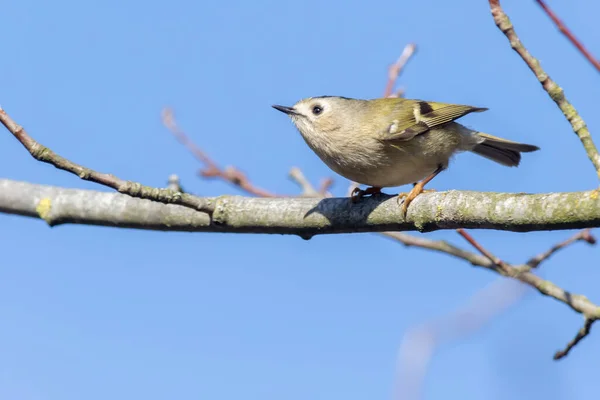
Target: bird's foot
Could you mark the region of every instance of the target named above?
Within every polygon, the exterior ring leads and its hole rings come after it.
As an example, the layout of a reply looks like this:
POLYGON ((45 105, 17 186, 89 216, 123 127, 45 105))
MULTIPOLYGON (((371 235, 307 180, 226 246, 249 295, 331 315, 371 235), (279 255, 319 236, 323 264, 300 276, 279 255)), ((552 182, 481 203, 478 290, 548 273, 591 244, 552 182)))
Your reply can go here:
POLYGON ((397 199, 399 206, 402 202, 402 214, 405 219, 408 207, 413 200, 419 195, 423 193, 427 193, 436 192, 436 189, 424 189, 424 185, 420 182, 415 184, 414 184, 413 188, 410 192, 406 193, 399 193, 397 199))
POLYGON ((357 187, 355 187, 352 192, 350 196, 352 202, 355 203, 357 202, 364 197, 368 195, 373 195, 382 193, 381 192, 381 188, 377 187, 368 187, 367 189, 363 190, 357 187))

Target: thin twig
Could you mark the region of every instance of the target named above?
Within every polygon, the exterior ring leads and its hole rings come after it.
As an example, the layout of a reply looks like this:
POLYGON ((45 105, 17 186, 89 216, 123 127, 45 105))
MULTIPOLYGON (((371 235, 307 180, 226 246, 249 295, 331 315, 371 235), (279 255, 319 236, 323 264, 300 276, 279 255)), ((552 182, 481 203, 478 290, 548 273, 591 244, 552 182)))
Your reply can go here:
POLYGON ((388 76, 388 80, 385 88, 383 97, 388 97, 393 96, 394 87, 399 76, 408 62, 414 54, 416 50, 416 44, 411 43, 406 45, 396 62, 389 67, 388 76))
POLYGON ((544 11, 552 20, 561 33, 568 38, 568 39, 579 51, 600 73, 600 61, 595 58, 583 45, 566 26, 558 17, 548 6, 543 0, 536 0, 537 4, 541 6, 544 11))
POLYGON ((407 247, 415 247, 442 253, 464 260, 475 266, 493 269, 494 265, 488 258, 475 253, 464 250, 445 241, 428 239, 422 236, 416 236, 400 232, 384 232, 380 234, 399 242, 407 247))
POLYGON ((509 266, 500 259, 494 255, 486 249, 480 244, 468 233, 463 229, 461 228, 456 230, 460 235, 476 249, 483 255, 487 258, 496 266, 506 273, 509 266))
POLYGON ((596 146, 584 121, 579 115, 570 102, 566 99, 563 89, 554 82, 542 68, 540 62, 529 53, 520 40, 515 31, 508 17, 501 8, 499 0, 489 0, 493 17, 495 22, 498 27, 508 39, 512 48, 517 52, 535 75, 545 90, 560 109, 571 125, 573 130, 578 136, 584 147, 588 157, 594 166, 600 179, 600 155, 596 146))
POLYGON ((288 176, 302 189, 301 195, 305 197, 321 197, 322 195, 308 180, 304 175, 300 169, 296 167, 292 167, 290 170, 288 176))
POLYGON ((29 152, 34 158, 42 162, 50 164, 59 169, 72 173, 82 179, 100 184, 115 189, 121 193, 140 198, 153 200, 168 204, 178 204, 198 210, 210 213, 214 211, 213 204, 205 199, 187 194, 166 189, 162 189, 145 186, 137 182, 127 181, 121 179, 113 175, 95 171, 70 161, 58 155, 48 148, 37 142, 0 107, 0 121, 29 152))
POLYGON ((553 254, 562 249, 578 241, 584 241, 592 245, 596 243, 595 237, 591 234, 590 229, 584 229, 566 240, 555 245, 548 250, 530 259, 526 264, 531 268, 537 268, 540 263, 550 258, 553 254))
POLYGON ((319 187, 318 192, 325 197, 331 197, 331 193, 329 191, 332 186, 333 186, 334 182, 333 178, 328 177, 330 178, 323 178, 320 183, 319 187))
POLYGON ((207 178, 220 178, 238 187, 248 193, 260 197, 286 197, 281 195, 277 195, 258 187, 254 186, 245 175, 243 172, 236 168, 231 166, 222 169, 199 147, 186 135, 184 131, 179 128, 174 117, 173 111, 167 108, 162 111, 162 119, 164 124, 171 133, 175 136, 177 140, 187 148, 200 162, 204 164, 204 168, 200 170, 200 176, 207 178))
POLYGON ((578 331, 576 335, 566 346, 564 350, 558 351, 555 354, 553 358, 554 360, 558 360, 564 357, 584 338, 590 333, 592 325, 597 320, 595 319, 586 318, 584 322, 584 326, 578 331))

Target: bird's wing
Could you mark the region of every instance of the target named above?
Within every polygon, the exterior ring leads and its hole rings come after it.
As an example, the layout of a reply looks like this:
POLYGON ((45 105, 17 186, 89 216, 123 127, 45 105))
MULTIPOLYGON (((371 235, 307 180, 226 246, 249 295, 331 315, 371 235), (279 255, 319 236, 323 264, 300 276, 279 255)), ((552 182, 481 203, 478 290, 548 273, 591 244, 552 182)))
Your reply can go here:
POLYGON ((382 139, 386 141, 402 141, 409 140, 420 134, 427 132, 430 129, 453 121, 463 116, 472 112, 481 112, 488 109, 464 105, 458 105, 446 103, 429 102, 420 100, 409 101, 412 103, 412 107, 401 107, 401 111, 395 111, 393 115, 395 118, 390 124, 382 139))

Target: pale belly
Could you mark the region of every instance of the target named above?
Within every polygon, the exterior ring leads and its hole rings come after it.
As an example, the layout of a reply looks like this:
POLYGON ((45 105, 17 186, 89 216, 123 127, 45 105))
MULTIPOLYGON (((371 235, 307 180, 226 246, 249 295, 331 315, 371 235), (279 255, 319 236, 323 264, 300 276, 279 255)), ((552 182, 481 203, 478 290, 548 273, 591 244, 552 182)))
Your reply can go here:
MULTIPOLYGON (((416 183, 430 175, 440 166, 446 168, 452 155, 458 150, 460 142, 451 137, 441 141, 431 141, 431 136, 424 135, 413 139, 409 143, 405 142, 401 149, 379 142, 370 142, 370 151, 351 151, 341 152, 335 157, 321 158, 332 170, 350 180, 360 184, 376 187, 393 187, 416 183), (421 151, 428 148, 426 152, 421 151)), ((363 142, 363 150, 367 144, 363 142)), ((434 136, 437 131, 433 131, 434 136)))
POLYGON ((402 159, 397 159, 392 163, 387 165, 371 166, 366 166, 360 169, 346 169, 331 165, 330 167, 337 173, 354 182, 365 185, 376 187, 392 187, 415 183, 425 178, 435 171, 441 163, 446 168, 448 161, 447 159, 440 163, 421 162, 410 158, 404 158, 402 159))

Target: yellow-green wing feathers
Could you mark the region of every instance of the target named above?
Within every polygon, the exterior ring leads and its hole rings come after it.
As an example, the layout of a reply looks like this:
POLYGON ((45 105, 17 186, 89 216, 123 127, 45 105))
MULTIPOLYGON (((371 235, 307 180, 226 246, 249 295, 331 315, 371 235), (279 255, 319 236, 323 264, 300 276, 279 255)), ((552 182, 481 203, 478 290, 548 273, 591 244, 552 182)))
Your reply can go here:
POLYGON ((419 100, 413 100, 397 99, 400 100, 391 112, 393 119, 387 131, 383 136, 383 140, 409 140, 418 135, 426 132, 430 129, 453 121, 463 116, 472 112, 480 112, 488 109, 464 105, 458 105, 446 103, 430 102, 419 100))
POLYGON ((463 105, 455 105, 451 104, 449 105, 445 105, 428 113, 422 114, 420 120, 424 122, 431 128, 453 121, 463 116, 472 112, 481 112, 487 110, 487 108, 480 108, 463 105))

